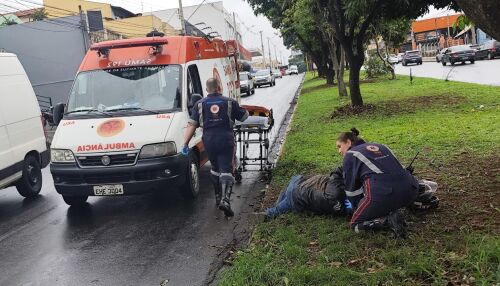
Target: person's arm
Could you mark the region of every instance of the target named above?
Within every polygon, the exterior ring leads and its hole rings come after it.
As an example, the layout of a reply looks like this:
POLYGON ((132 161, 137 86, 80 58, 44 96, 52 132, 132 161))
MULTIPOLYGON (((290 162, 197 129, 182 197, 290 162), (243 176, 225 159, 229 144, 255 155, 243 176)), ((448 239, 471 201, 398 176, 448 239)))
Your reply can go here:
POLYGON ((329 200, 333 200, 341 202, 344 202, 346 198, 345 189, 345 187, 343 175, 343 170, 341 166, 338 166, 330 175, 329 180, 326 187, 325 193, 325 197, 329 200))
POLYGON ((199 125, 199 119, 198 104, 195 104, 192 109, 190 118, 188 122, 188 126, 186 128, 184 136, 184 143, 183 147, 187 147, 190 141, 199 125))
POLYGON ((240 106, 237 101, 232 101, 232 115, 233 119, 237 120, 241 122, 245 121, 249 116, 249 112, 245 109, 240 106))
POLYGON ((347 153, 344 159, 343 164, 343 171, 345 187, 345 193, 349 201, 355 206, 363 196, 362 184, 360 183, 360 179, 358 175, 360 167, 360 161, 356 158, 350 153, 347 153))
POLYGON ((184 143, 183 147, 188 145, 196 130, 197 126, 194 125, 190 122, 189 122, 187 127, 186 128, 184 136, 184 143))

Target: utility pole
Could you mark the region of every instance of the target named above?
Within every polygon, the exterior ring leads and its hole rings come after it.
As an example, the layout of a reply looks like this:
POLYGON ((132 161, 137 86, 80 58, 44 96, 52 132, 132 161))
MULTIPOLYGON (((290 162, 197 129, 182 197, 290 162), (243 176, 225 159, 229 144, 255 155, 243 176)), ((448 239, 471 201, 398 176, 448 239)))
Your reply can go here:
POLYGON ((278 61, 276 49, 276 46, 273 44, 274 49, 275 53, 275 58, 277 65, 279 62, 278 61))
POLYGON ((269 55, 270 67, 272 70, 272 59, 271 54, 270 43, 270 39, 271 38, 267 37, 268 43, 268 49, 269 55))
POLYGON ((265 62, 265 59, 264 45, 263 42, 263 31, 261 30, 262 31, 258 31, 260 32, 261 44, 262 53, 263 61, 263 65, 265 69, 266 60, 265 62))
POLYGON ((87 52, 89 48, 88 37, 87 21, 85 20, 84 13, 83 13, 81 5, 79 5, 80 24, 80 25, 82 29, 83 41, 84 45, 85 53, 87 52))
POLYGON ((182 31, 182 35, 186 35, 186 27, 184 17, 183 11, 182 0, 179 0, 179 18, 181 23, 182 31))

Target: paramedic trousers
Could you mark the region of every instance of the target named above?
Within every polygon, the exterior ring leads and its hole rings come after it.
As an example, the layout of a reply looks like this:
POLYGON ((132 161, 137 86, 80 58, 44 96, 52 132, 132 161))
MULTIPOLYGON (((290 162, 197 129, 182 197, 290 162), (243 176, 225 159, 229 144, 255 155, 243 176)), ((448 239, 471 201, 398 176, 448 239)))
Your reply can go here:
POLYGON ((285 190, 281 192, 276 204, 274 208, 268 208, 266 211, 266 215, 271 218, 275 218, 283 214, 296 211, 293 201, 293 193, 299 183, 302 176, 294 176, 289 182, 285 190))
POLYGON ((202 139, 210 162, 212 167, 211 171, 212 175, 219 176, 221 180, 231 180, 231 186, 234 181, 233 174, 234 168, 235 152, 236 146, 235 148, 234 132, 225 132, 223 133, 204 134, 203 139, 202 139))
POLYGON ((364 196, 360 201, 352 217, 350 224, 353 227, 362 222, 382 217, 387 215, 391 212, 408 205, 414 201, 418 194, 418 183, 410 173, 403 173, 401 174, 374 174, 365 179, 363 187, 364 189, 364 196))

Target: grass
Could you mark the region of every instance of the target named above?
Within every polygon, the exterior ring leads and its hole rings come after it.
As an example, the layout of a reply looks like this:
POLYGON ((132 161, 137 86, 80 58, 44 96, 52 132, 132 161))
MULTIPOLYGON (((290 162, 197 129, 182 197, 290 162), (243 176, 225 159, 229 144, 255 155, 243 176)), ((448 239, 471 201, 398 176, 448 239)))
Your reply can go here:
POLYGON ((441 200, 440 208, 423 214, 409 214, 407 219, 409 223, 410 237, 405 240, 394 240, 386 232, 367 235, 356 235, 349 229, 345 218, 292 214, 258 225, 249 248, 235 252, 231 268, 225 271, 219 285, 500 285, 500 160, 498 156, 500 149, 500 88, 455 82, 446 82, 432 79, 416 78, 411 86, 407 77, 400 77, 396 80, 379 79, 361 86, 365 104, 373 107, 369 112, 353 115, 333 114, 335 109, 349 103, 348 98, 339 98, 336 88, 324 85, 324 81, 308 75, 283 150, 283 154, 274 173, 274 181, 264 201, 265 206, 271 205, 290 177, 295 174, 327 173, 342 161, 335 149, 334 141, 339 132, 348 130, 355 125, 366 140, 388 144, 404 164, 408 164, 418 150, 425 150, 415 164, 418 176, 439 182, 438 194, 441 200))

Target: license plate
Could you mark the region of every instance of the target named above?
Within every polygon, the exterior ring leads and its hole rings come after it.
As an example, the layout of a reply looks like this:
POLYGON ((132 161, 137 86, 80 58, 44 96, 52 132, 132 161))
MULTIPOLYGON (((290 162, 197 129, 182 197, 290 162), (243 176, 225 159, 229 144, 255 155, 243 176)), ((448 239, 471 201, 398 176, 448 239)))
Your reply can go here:
POLYGON ((93 187, 94 193, 94 195, 99 196, 105 196, 122 195, 124 194, 123 189, 123 185, 119 184, 120 185, 105 185, 95 186, 93 187))

